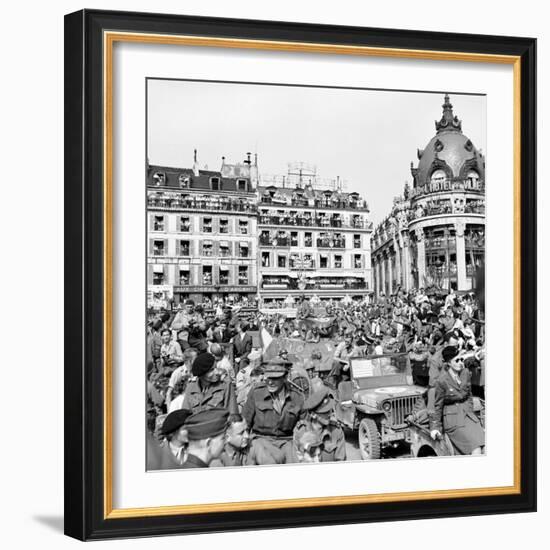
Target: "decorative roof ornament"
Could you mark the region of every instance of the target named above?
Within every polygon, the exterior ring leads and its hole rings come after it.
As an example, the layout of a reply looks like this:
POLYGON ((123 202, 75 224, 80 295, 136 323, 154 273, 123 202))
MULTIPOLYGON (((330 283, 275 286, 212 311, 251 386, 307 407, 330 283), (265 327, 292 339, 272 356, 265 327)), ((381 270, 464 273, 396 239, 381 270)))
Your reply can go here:
POLYGON ((438 134, 445 131, 455 131, 462 132, 461 124, 461 120, 457 119, 459 118, 453 114, 453 106, 450 102, 449 94, 445 94, 444 98, 443 111, 442 117, 440 121, 435 121, 435 126, 438 134))

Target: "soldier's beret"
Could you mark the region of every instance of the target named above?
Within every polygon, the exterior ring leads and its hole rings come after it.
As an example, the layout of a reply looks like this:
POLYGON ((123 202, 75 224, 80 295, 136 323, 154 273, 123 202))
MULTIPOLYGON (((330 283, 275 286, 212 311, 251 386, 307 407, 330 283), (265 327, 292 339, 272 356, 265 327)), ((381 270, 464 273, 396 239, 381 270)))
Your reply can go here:
POLYGON ((198 355, 193 362, 191 370, 193 375, 199 377, 207 373, 215 364, 216 360, 215 356, 210 353, 205 352, 198 355))
POLYGON ((221 434, 226 430, 228 423, 229 413, 227 409, 219 408, 214 408, 202 411, 189 415, 184 424, 189 440, 199 440, 214 437, 221 434))
POLYGON ((292 364, 279 357, 277 357, 268 361, 264 366, 264 376, 271 378, 281 377, 288 373, 289 367, 292 364))
POLYGON ((163 435, 168 435, 176 431, 183 425, 185 421, 191 414, 189 410, 179 409, 181 410, 176 410, 168 414, 163 422, 161 430, 163 435))
POLYGON ((312 393, 306 400, 304 404, 304 409, 313 412, 320 414, 325 414, 331 412, 333 408, 333 398, 329 388, 326 386, 312 393))

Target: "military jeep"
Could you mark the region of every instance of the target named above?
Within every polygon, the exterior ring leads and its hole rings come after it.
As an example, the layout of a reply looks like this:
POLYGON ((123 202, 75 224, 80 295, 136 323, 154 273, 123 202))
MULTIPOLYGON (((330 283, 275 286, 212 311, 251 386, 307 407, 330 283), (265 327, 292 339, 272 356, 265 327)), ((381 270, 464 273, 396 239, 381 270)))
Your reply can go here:
POLYGON ((394 447, 400 442, 411 443, 410 431, 406 419, 413 411, 427 389, 413 384, 409 361, 406 352, 353 358, 349 360, 350 381, 341 382, 338 386, 338 397, 335 412, 337 419, 344 428, 358 432, 358 440, 360 453, 363 460, 380 459, 385 448, 394 447))

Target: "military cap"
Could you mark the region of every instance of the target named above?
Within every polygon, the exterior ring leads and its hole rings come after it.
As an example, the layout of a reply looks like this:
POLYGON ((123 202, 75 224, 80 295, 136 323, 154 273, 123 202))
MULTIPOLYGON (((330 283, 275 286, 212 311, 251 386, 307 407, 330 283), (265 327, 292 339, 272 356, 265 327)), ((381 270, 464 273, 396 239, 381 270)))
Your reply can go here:
POLYGON ((325 414, 331 412, 333 408, 333 398, 329 388, 326 386, 312 393, 306 400, 304 404, 304 409, 308 411, 317 413, 318 414, 325 414))
POLYGON ((184 424, 184 428, 186 428, 189 440, 198 440, 205 439, 217 436, 221 434, 226 430, 228 423, 229 413, 227 409, 221 408, 212 408, 189 415, 184 424))
POLYGON ((264 367, 264 377, 274 378, 281 377, 287 374, 289 369, 290 363, 279 357, 267 361, 264 367))
POLYGON ((190 415, 190 411, 184 409, 180 409, 172 412, 167 415, 162 425, 161 431, 163 435, 168 435, 174 432, 180 428, 184 424, 186 420, 190 415))
POLYGON ((207 373, 215 365, 216 361, 215 356, 207 352, 203 352, 197 356, 193 362, 191 370, 194 376, 201 376, 207 373))

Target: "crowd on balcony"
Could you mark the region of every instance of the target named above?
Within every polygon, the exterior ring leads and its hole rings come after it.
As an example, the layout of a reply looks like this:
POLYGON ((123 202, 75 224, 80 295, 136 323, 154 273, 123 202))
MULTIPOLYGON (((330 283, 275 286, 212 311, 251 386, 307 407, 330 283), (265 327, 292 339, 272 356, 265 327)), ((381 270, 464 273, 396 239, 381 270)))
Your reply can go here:
POLYGON ((148 196, 148 207, 154 208, 185 209, 224 211, 249 212, 253 213, 257 211, 257 207, 253 200, 213 194, 203 195, 196 195, 172 193, 153 193, 148 196))

